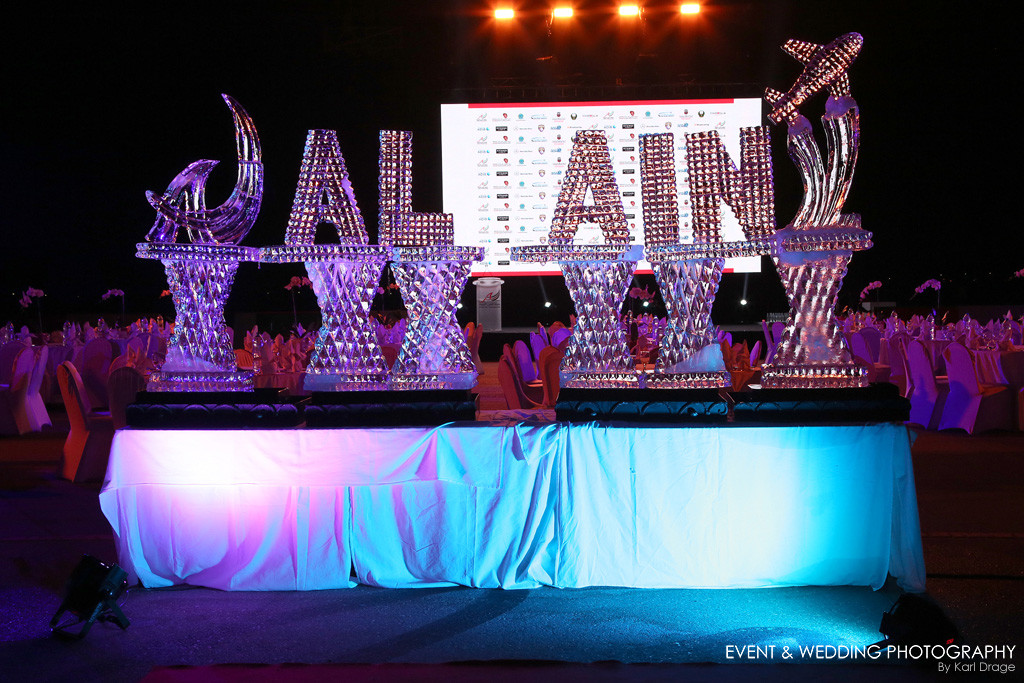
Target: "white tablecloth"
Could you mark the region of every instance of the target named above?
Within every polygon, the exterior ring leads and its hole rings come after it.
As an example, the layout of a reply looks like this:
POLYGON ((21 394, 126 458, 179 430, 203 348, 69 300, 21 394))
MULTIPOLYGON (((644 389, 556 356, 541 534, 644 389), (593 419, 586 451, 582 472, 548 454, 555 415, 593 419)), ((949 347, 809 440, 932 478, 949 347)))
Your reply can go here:
POLYGON ((502 427, 476 423, 458 423, 435 428, 247 431, 121 431, 116 434, 99 503, 118 536, 119 562, 149 587, 186 583, 225 589, 281 590, 339 588, 359 583, 390 587, 459 585, 512 588, 540 586, 741 587, 800 585, 882 585, 890 572, 909 590, 923 590, 925 576, 907 429, 898 425, 778 427, 673 428, 650 426, 613 427, 588 424, 502 427))

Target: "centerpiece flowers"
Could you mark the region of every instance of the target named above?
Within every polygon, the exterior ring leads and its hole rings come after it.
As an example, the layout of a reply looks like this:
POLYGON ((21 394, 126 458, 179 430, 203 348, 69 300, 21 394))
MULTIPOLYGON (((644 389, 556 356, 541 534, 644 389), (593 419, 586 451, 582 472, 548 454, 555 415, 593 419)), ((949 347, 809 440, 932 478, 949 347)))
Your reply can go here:
POLYGON ((43 290, 32 287, 29 287, 24 291, 19 303, 23 309, 27 309, 32 305, 33 301, 35 302, 39 328, 39 334, 43 336, 43 328, 41 310, 41 298, 45 296, 43 290))
POLYGON ((861 292, 859 298, 862 303, 868 296, 870 292, 881 287, 882 283, 879 281, 873 281, 864 287, 861 292))
POLYGON ((125 294, 123 290, 112 288, 102 295, 101 299, 105 301, 111 298, 116 297, 120 298, 121 320, 123 321, 125 317, 125 305, 124 300, 125 294))
POLYGON ((312 284, 308 277, 293 276, 288 283, 284 287, 291 295, 293 311, 293 328, 299 330, 299 324, 297 318, 297 309, 295 296, 297 291, 307 287, 312 288, 312 284))

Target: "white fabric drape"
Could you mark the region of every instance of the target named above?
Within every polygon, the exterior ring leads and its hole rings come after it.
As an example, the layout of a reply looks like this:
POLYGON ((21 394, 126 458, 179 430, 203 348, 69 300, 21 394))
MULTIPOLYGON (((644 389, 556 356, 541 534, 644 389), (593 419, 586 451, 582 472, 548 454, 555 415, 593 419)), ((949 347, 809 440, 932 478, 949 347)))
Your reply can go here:
POLYGON ((909 590, 924 590, 924 567, 908 435, 903 425, 693 428, 583 424, 495 426, 478 423, 457 423, 431 428, 246 431, 121 431, 116 435, 100 503, 118 538, 120 563, 150 587, 187 583, 224 589, 281 590, 339 588, 359 583, 389 587, 457 585, 512 588, 540 586, 743 587, 798 585, 882 585, 890 572, 909 590))

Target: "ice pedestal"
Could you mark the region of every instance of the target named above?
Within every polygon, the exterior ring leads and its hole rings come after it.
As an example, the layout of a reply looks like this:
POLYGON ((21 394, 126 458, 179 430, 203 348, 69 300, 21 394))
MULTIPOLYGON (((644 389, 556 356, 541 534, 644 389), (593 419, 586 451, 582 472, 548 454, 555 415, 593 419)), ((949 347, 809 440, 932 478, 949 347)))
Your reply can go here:
POLYGON ((151 374, 147 384, 147 391, 245 391, 253 388, 252 372, 238 370, 233 349, 233 340, 225 334, 224 308, 240 262, 257 260, 258 252, 252 248, 215 244, 142 243, 137 245, 137 257, 160 260, 164 265, 176 315, 174 330, 169 342, 166 358, 159 368, 151 374))
POLYGON ((860 229, 859 217, 848 215, 839 224, 828 226, 807 226, 797 229, 789 227, 776 233, 773 257, 788 298, 790 310, 786 326, 773 359, 762 368, 762 386, 766 388, 828 388, 863 387, 868 385, 867 369, 854 362, 835 317, 835 305, 853 251, 871 248, 871 233, 860 229))
POLYGON ((275 263, 304 262, 321 311, 322 323, 306 369, 304 388, 315 391, 380 390, 388 387, 388 369, 369 318, 369 312, 385 263, 389 260, 390 250, 387 246, 365 245, 308 245, 268 247, 261 250, 261 261, 275 263))
POLYGON ((406 306, 408 318, 406 333, 391 373, 390 388, 397 390, 447 389, 470 389, 476 384, 477 374, 468 345, 455 315, 473 262, 482 260, 483 248, 439 245, 415 247, 393 246, 392 270, 406 306))

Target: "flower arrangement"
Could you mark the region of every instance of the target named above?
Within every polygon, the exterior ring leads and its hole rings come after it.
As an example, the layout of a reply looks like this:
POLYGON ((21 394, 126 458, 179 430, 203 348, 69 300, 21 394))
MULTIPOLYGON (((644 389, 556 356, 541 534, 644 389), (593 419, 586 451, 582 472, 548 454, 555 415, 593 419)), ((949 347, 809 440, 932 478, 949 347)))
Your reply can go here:
POLYGON ((1024 268, 1023 268, 1015 272, 1014 273, 1014 277, 1023 278, 1024 278, 1024 268))
POLYGON ((872 290, 880 288, 883 284, 879 281, 875 281, 870 283, 861 291, 860 296, 860 301, 864 301, 872 290))
POLYGON ((297 309, 295 297, 296 291, 300 290, 306 287, 312 288, 312 284, 308 277, 292 276, 289 281, 284 287, 291 295, 293 311, 293 317, 294 329, 299 329, 299 325, 297 317, 297 309))
POLYGON ((28 287, 23 293, 19 303, 22 308, 28 309, 35 299, 39 328, 39 334, 43 335, 43 328, 41 312, 41 301, 38 301, 46 295, 42 290, 32 287, 28 287))
POLYGON ((123 320, 125 316, 125 294, 123 290, 112 288, 102 295, 101 299, 105 301, 113 297, 117 297, 120 298, 121 318, 123 320))
POLYGON ((915 293, 918 294, 922 293, 928 289, 935 289, 938 293, 941 289, 941 282, 936 279, 929 279, 920 285, 915 289, 915 293))
POLYGON ((311 282, 308 277, 292 276, 289 283, 284 286, 285 289, 293 293, 294 298, 294 290, 303 288, 304 287, 311 287, 311 282))

